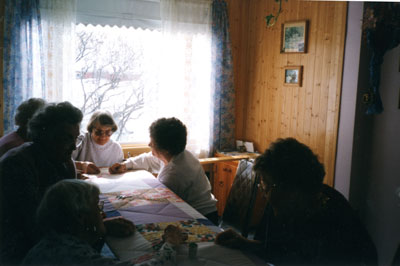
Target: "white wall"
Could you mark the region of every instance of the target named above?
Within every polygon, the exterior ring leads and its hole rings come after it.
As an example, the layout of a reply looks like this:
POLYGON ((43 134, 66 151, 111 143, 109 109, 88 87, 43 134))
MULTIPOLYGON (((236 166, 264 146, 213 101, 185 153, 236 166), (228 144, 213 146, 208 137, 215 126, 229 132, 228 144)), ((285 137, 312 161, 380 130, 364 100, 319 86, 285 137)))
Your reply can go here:
POLYGON ((342 86, 340 111, 338 131, 338 139, 335 170, 335 182, 334 187, 339 191, 347 198, 349 198, 353 142, 357 93, 358 79, 358 72, 360 60, 361 38, 361 28, 363 13, 363 2, 348 2, 348 17, 346 33, 342 86))
POLYGON ((400 199, 399 195, 400 183, 400 111, 399 107, 400 93, 400 46, 387 52, 384 57, 384 61, 381 70, 381 84, 380 88, 384 109, 383 113, 373 116, 372 129, 370 162, 366 166, 369 170, 370 180, 366 195, 365 215, 365 219, 368 228, 374 240, 378 250, 380 265, 386 265, 390 264, 397 246, 400 242, 400 199))
POLYGON ((397 247, 400 241, 400 112, 398 108, 400 93, 400 46, 385 53, 384 62, 381 69, 381 83, 380 90, 384 107, 383 113, 376 115, 365 115, 367 107, 362 101, 362 96, 369 88, 369 59, 371 55, 369 50, 361 39, 361 27, 363 2, 349 2, 343 78, 341 100, 341 108, 339 120, 338 143, 335 173, 335 188, 348 198, 351 204, 359 213, 377 248, 378 253, 379 265, 390 265, 397 247))

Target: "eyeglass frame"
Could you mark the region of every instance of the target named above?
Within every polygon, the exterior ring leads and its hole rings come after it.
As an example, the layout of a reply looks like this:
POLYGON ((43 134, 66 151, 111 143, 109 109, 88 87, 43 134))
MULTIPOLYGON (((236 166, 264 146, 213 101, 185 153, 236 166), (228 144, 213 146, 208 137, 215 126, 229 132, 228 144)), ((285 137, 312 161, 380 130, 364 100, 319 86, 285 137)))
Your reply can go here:
POLYGON ((97 136, 99 137, 104 135, 105 136, 111 137, 114 132, 111 130, 113 129, 105 130, 106 131, 98 129, 93 129, 93 133, 97 136))

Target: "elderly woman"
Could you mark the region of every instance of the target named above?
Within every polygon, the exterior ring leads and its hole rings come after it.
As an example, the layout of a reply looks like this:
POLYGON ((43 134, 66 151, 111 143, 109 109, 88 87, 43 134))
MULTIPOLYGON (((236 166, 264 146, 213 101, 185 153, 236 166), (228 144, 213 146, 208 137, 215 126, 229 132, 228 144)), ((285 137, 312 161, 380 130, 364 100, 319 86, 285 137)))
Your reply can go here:
POLYGON ((260 156, 256 160, 254 167, 255 172, 261 176, 261 184, 266 194, 268 203, 263 219, 255 236, 255 240, 247 240, 231 230, 218 234, 216 240, 217 244, 234 248, 249 249, 256 252, 268 262, 277 265, 375 265, 377 261, 376 249, 367 231, 345 198, 336 190, 322 183, 325 174, 324 167, 318 160, 317 156, 305 145, 292 138, 277 140, 260 156))
POLYGON ((68 102, 48 104, 33 116, 28 125, 28 133, 32 141, 23 144, 7 152, 0 160, 0 209, 2 213, 0 221, 0 264, 17 264, 31 247, 35 244, 37 235, 34 229, 35 212, 44 193, 48 187, 60 180, 77 178, 73 162, 71 158, 79 132, 80 123, 82 119, 81 111, 68 102))
POLYGON ((77 170, 82 170, 83 173, 94 174, 98 174, 100 171, 99 167, 109 167, 114 164, 123 161, 124 157, 122 149, 119 143, 116 142, 110 138, 111 136, 118 128, 111 114, 107 111, 96 111, 91 117, 87 127, 88 132, 78 138, 78 142, 77 149, 73 152, 72 156, 76 163, 77 170))
POLYGON ((215 224, 218 224, 218 215, 216 209, 216 200, 211 191, 211 185, 204 171, 197 158, 192 155, 189 151, 185 150, 186 145, 187 133, 186 126, 179 120, 175 118, 161 118, 152 123, 150 127, 150 141, 149 145, 152 149, 152 153, 147 153, 131 158, 124 162, 115 164, 108 169, 112 173, 121 173, 127 171, 127 169, 144 169, 153 172, 158 172, 158 179, 171 190, 215 224))
POLYGON ((25 142, 30 140, 27 133, 28 123, 29 121, 36 112, 44 107, 46 103, 46 101, 42 99, 38 98, 30 98, 19 105, 16 111, 15 119, 15 123, 18 127, 18 129, 0 138, 0 158, 4 154, 9 150, 15 147, 19 146, 25 142))
MULTIPOLYGON (((32 248, 25 258, 23 264, 44 265, 113 265, 117 264, 126 265, 132 265, 128 262, 120 262, 108 257, 103 257, 94 247, 105 235, 108 230, 107 225, 103 224, 103 219, 99 207, 99 191, 98 187, 91 183, 80 180, 63 180, 52 186, 45 194, 37 212, 37 222, 44 236, 37 245, 32 248)), ((150 265, 159 263, 173 258, 176 253, 172 246, 178 245, 186 239, 179 228, 172 228, 175 230, 168 230, 168 234, 163 237, 166 242, 157 257, 146 264, 150 265)))

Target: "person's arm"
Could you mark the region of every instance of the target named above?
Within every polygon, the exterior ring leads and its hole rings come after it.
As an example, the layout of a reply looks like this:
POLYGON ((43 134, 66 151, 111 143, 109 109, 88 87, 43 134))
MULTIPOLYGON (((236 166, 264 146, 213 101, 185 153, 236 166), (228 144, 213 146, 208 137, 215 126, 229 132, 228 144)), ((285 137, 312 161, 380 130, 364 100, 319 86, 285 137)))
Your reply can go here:
POLYGON ((250 240, 240 235, 232 229, 229 229, 225 231, 218 234, 217 235, 215 241, 216 244, 230 248, 240 249, 242 250, 246 249, 253 250, 258 249, 262 246, 262 242, 257 240, 250 240))
POLYGON ((153 156, 151 152, 147 153, 144 153, 134 157, 128 158, 125 162, 119 163, 117 163, 113 165, 109 168, 109 172, 113 174, 122 173, 123 173, 130 169, 142 170, 146 170, 150 172, 158 172, 162 166, 162 162, 157 157, 153 156))

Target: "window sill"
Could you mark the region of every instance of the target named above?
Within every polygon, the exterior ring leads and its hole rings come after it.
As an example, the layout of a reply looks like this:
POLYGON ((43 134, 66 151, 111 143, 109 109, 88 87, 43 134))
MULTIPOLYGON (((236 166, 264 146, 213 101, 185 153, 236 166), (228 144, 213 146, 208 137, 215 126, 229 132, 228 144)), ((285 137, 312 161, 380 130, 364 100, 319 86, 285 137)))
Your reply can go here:
POLYGON ((151 151, 151 148, 146 144, 121 144, 122 149, 124 154, 124 158, 128 158, 128 151, 131 158, 138 155, 144 153, 151 151))

